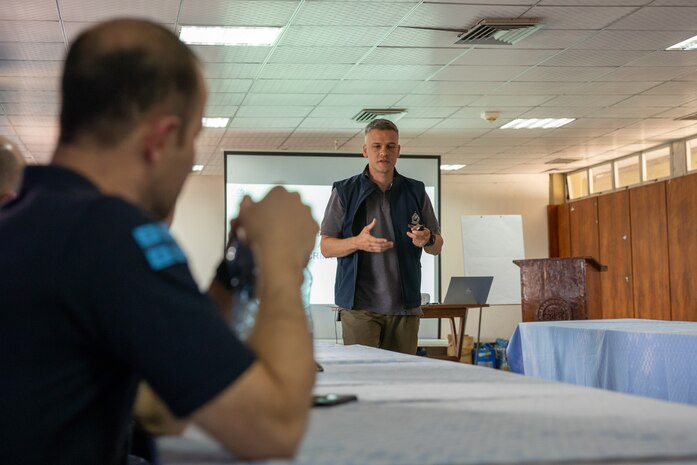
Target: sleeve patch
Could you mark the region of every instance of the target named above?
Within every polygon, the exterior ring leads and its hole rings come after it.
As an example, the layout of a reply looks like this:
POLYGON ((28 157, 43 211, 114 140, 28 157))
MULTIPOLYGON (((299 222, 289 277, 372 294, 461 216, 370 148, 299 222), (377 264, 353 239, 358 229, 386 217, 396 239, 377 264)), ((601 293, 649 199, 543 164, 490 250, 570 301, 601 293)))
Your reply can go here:
POLYGON ((169 232, 167 226, 161 223, 147 223, 139 226, 133 229, 132 234, 136 242, 141 248, 148 263, 152 269, 158 271, 177 264, 186 263, 186 257, 174 239, 169 232))

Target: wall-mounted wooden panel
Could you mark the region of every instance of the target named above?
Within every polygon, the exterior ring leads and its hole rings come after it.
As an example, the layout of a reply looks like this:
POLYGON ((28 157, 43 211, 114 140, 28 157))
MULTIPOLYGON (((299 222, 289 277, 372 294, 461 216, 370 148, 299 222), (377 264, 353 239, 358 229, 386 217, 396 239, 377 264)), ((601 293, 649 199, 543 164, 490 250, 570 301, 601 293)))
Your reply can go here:
POLYGON ((558 205, 557 213, 558 225, 558 242, 559 257, 571 257, 570 227, 569 222, 569 217, 570 205, 568 204, 558 205))
POLYGON ((634 305, 636 318, 670 320, 671 316, 670 298, 671 294, 666 207, 666 182, 661 182, 635 188, 629 190, 631 226, 631 236, 633 271, 634 305))
POLYGON ((625 190, 598 197, 598 221, 599 261, 608 267, 607 271, 600 274, 603 318, 634 318, 631 236, 629 201, 629 193, 625 190))
POLYGON ((666 188, 668 243, 670 266, 670 273, 671 315, 673 320, 697 321, 697 175, 690 175, 667 181, 666 188))
MULTIPOLYGON (((597 198, 590 198, 578 201, 569 204, 569 232, 571 257, 591 257, 599 261, 598 228, 598 221, 597 198)), ((603 318, 602 313, 601 292, 594 292, 593 295, 598 296, 594 301, 588 301, 588 319, 598 319, 603 318)), ((596 289, 600 289, 600 278, 598 273, 594 273, 593 276, 589 276, 587 280, 587 285, 592 288, 596 289)))
POLYGON ((549 258, 570 257, 569 217, 569 204, 560 204, 556 205, 547 205, 548 229, 548 254, 549 258))
POLYGON ((590 256, 597 260, 599 252, 598 243, 598 227, 597 198, 589 198, 569 204, 570 251, 572 256, 590 256))

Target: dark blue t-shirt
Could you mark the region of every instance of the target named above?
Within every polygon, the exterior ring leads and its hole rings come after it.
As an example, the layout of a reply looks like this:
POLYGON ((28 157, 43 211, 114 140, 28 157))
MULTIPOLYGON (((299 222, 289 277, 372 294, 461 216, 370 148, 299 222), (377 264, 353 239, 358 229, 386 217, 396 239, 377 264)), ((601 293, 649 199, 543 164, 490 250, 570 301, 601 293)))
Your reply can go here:
POLYGON ((144 378, 178 416, 186 416, 218 394, 252 364, 255 356, 231 333, 208 297, 200 293, 189 271, 185 257, 162 223, 153 222, 148 215, 123 199, 102 195, 87 179, 72 171, 58 167, 27 167, 20 197, 0 210, 0 455, 2 463, 66 464, 120 464, 137 384, 144 378))

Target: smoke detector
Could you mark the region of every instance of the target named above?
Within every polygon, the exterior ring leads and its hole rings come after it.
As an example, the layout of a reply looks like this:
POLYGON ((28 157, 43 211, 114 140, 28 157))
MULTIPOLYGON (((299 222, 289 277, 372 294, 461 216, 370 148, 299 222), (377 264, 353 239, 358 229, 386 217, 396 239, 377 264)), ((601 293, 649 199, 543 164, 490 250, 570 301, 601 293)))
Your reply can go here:
POLYGON ((472 28, 458 35, 458 40, 454 44, 479 45, 512 45, 527 37, 542 27, 542 25, 539 18, 491 18, 481 20, 472 28))
POLYGON ((369 122, 376 119, 386 119, 395 122, 407 114, 407 109, 401 108, 396 108, 378 109, 375 108, 371 109, 363 109, 352 118, 352 120, 363 123, 369 122))

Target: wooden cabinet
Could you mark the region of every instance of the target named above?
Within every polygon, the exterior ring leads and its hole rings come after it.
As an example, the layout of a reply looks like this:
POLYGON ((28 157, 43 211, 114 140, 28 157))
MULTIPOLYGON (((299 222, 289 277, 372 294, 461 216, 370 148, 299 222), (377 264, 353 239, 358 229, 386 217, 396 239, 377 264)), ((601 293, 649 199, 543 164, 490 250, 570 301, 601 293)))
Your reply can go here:
POLYGON ((634 313, 635 318, 671 320, 670 276, 668 242, 668 233, 666 207, 666 182, 657 183, 630 189, 629 194, 631 225, 631 242, 633 267, 634 313))
MULTIPOLYGON (((670 276, 671 316, 673 320, 697 321, 697 175, 679 177, 666 182, 667 222, 670 276)), ((656 289, 656 292, 666 292, 666 290, 656 289)))
POLYGON ((634 318, 634 314, 631 233, 629 199, 629 193, 625 190, 598 197, 598 217, 599 261, 608 268, 606 273, 600 275, 602 302, 602 318, 634 318))

